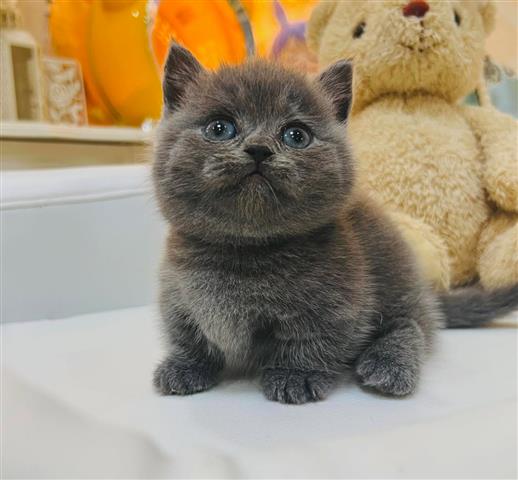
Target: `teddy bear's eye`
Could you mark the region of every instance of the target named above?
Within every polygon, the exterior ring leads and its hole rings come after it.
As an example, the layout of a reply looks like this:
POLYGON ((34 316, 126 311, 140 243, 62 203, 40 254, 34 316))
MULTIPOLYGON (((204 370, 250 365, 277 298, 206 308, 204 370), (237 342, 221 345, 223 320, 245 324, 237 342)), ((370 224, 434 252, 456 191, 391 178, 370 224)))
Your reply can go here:
POLYGON ((459 14, 455 9, 454 11, 454 18, 455 22, 459 27, 461 24, 461 18, 459 14))
POLYGON ((364 34, 365 30, 365 26, 366 26, 365 22, 362 21, 356 26, 353 32, 353 38, 359 38, 364 34))

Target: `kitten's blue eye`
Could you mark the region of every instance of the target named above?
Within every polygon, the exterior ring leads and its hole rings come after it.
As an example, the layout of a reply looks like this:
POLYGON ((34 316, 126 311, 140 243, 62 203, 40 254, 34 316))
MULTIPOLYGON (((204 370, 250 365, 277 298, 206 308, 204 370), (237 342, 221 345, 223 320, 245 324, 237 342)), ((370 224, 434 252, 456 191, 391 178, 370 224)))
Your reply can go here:
POLYGON ((301 127, 290 127, 284 130, 283 137, 283 142, 289 147, 301 149, 306 148, 310 144, 311 140, 311 136, 308 131, 301 127))
POLYGON ((236 127, 231 121, 223 119, 218 119, 210 122, 204 129, 204 133, 205 137, 211 140, 219 141, 223 141, 231 139, 236 136, 236 127))

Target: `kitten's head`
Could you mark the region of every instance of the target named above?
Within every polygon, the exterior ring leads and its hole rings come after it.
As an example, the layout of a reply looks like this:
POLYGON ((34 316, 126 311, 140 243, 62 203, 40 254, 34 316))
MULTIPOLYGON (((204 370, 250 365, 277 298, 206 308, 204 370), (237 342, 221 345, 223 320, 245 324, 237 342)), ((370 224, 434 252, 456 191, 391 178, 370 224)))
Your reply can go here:
POLYGON ((270 238, 306 232, 330 221, 342 206, 353 182, 353 168, 342 128, 348 114, 351 97, 351 66, 343 61, 332 66, 313 82, 273 64, 257 60, 235 67, 223 67, 216 72, 206 71, 186 49, 174 44, 169 53, 164 72, 164 111, 157 134, 154 169, 155 186, 162 210, 167 220, 183 233, 204 237, 214 241, 234 240, 247 241, 262 241, 270 238))

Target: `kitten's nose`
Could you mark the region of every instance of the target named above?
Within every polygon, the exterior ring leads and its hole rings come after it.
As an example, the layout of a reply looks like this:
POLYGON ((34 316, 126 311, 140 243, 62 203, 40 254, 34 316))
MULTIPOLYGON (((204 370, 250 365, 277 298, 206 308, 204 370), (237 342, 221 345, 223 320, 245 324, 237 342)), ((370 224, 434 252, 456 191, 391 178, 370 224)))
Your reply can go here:
POLYGON ((244 151, 251 156, 256 163, 260 163, 272 155, 274 154, 268 147, 261 145, 249 145, 244 151))
POLYGON ((403 7, 403 13, 405 17, 414 16, 420 18, 424 17, 430 8, 427 2, 423 0, 413 0, 403 7))

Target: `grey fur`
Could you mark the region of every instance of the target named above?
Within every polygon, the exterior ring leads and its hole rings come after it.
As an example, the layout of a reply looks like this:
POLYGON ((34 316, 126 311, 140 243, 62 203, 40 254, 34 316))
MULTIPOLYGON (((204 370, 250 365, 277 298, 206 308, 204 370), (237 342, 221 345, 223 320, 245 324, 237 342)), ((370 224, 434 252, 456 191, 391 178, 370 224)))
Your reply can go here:
POLYGON ((216 384, 225 366, 258 374, 267 399, 296 404, 326 398, 342 371, 352 368, 362 384, 387 394, 406 395, 415 390, 422 362, 433 341, 434 333, 445 321, 440 302, 418 275, 413 257, 393 226, 366 200, 357 195, 354 187, 354 164, 343 134, 344 101, 350 104, 351 67, 344 62, 335 65, 312 84, 300 76, 263 61, 252 61, 240 67, 224 67, 215 73, 204 71, 189 53, 179 46, 171 47, 164 77, 166 104, 158 131, 154 167, 155 190, 164 216, 171 226, 161 276, 161 310, 170 353, 156 370, 154 384, 161 394, 188 394, 204 390, 216 384), (201 131, 209 120, 222 116, 234 120, 239 131, 235 138, 221 142, 206 140, 201 131), (288 148, 280 140, 282 129, 293 122, 307 126, 313 133, 313 142, 305 149, 288 148), (274 154, 257 166, 245 151, 251 145, 267 146, 274 154), (258 168, 263 176, 248 176, 258 168))
POLYGON ((440 297, 442 309, 447 319, 446 323, 449 328, 468 328, 483 325, 494 318, 503 316, 515 310, 518 305, 518 285, 508 286, 494 291, 485 291, 476 287, 466 288, 440 297))

